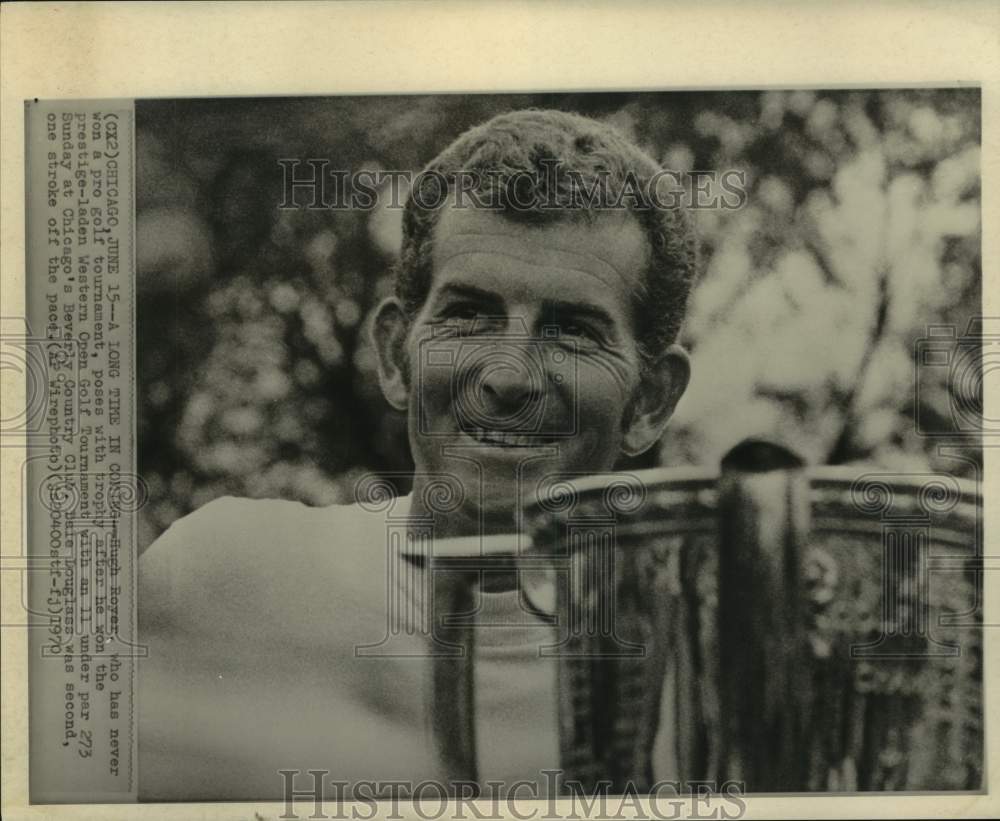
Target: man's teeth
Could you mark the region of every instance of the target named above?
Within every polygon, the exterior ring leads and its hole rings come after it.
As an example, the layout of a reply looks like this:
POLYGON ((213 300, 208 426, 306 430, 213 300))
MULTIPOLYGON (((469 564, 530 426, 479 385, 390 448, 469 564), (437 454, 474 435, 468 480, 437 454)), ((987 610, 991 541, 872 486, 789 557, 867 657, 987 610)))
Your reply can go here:
POLYGON ((543 440, 536 436, 477 428, 470 431, 470 435, 478 441, 488 444, 506 447, 529 447, 543 444, 543 440))

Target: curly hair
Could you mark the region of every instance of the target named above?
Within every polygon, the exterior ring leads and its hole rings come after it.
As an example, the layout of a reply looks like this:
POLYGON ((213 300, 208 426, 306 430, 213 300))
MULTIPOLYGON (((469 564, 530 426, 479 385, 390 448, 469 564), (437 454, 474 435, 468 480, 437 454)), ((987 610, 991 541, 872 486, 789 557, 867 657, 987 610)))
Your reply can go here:
MULTIPOLYGON (((637 184, 642 191, 662 169, 652 158, 608 125, 580 115, 561 111, 529 109, 501 114, 465 132, 442 152, 417 176, 404 207, 401 257, 396 274, 396 293, 409 312, 417 312, 426 298, 431 284, 433 235, 441 210, 427 203, 442 204, 446 194, 454 194, 461 178, 474 180, 474 188, 461 193, 487 196, 506 218, 534 225, 573 219, 595 219, 603 206, 590 198, 584 201, 581 190, 603 190, 605 202, 625 202, 637 184), (563 174, 551 174, 555 165, 564 170, 563 174)), ((652 207, 633 195, 627 206, 637 218, 650 244, 649 264, 641 291, 632 296, 636 338, 645 357, 654 356, 676 341, 697 269, 697 242, 689 215, 681 207, 652 207)))

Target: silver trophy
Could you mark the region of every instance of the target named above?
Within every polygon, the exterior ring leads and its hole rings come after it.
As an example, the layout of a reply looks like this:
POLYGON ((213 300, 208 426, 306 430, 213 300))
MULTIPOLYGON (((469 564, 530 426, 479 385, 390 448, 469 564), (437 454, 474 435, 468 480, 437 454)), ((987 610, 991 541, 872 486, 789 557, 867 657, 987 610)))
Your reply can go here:
POLYGON ((981 496, 976 483, 946 474, 902 475, 853 467, 807 468, 793 452, 773 443, 749 439, 729 452, 718 469, 663 469, 588 477, 550 476, 523 514, 530 550, 497 550, 487 557, 434 556, 435 639, 455 650, 435 655, 434 733, 452 779, 477 780, 473 668, 475 638, 474 589, 483 560, 534 579, 524 592, 529 605, 553 617, 553 642, 539 653, 558 660, 559 762, 564 777, 590 789, 609 781, 613 792, 649 791, 657 782, 740 781, 747 792, 978 790, 983 777, 981 496))

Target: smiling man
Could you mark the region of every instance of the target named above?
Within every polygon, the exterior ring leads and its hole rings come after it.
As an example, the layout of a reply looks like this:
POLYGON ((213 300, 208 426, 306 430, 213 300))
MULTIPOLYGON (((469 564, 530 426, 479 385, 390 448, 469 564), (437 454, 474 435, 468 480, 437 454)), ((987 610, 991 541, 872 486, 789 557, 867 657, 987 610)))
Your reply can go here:
POLYGON ((622 456, 639 454, 656 444, 688 380, 687 357, 675 341, 695 270, 695 242, 683 211, 655 208, 634 193, 661 171, 654 161, 611 129, 593 120, 561 112, 524 111, 499 116, 463 135, 431 163, 407 201, 396 293, 377 308, 371 324, 383 394, 406 417, 415 470, 412 494, 382 507, 367 504, 315 509, 284 501, 217 500, 177 523, 144 554, 140 566, 140 639, 150 650, 139 666, 139 785, 142 799, 271 799, 314 788, 316 770, 354 795, 357 783, 392 780, 449 782, 461 775, 483 781, 544 783, 541 770, 558 766, 556 671, 552 660, 539 658, 538 647, 551 641, 550 624, 523 609, 514 578, 481 578, 478 609, 471 707, 456 695, 453 709, 475 728, 472 750, 450 736, 458 725, 444 716, 456 685, 434 665, 427 563, 395 560, 394 535, 404 528, 403 553, 432 525, 430 552, 477 552, 484 540, 519 531, 519 508, 548 476, 609 471, 622 456), (446 512, 434 490, 442 481, 450 487, 446 512))
POLYGON ((688 380, 687 356, 675 342, 695 268, 694 238, 682 210, 653 208, 649 182, 661 171, 653 160, 606 126, 568 113, 531 111, 499 116, 463 136, 426 169, 425 186, 450 185, 442 208, 421 208, 415 203, 436 201, 418 189, 407 205, 397 295, 379 306, 374 324, 383 392, 391 404, 408 415, 410 441, 417 470, 413 497, 420 501, 425 477, 448 475, 460 478, 469 503, 445 524, 451 534, 517 530, 516 505, 545 474, 598 472, 611 469, 620 456, 640 454, 657 441, 688 380))

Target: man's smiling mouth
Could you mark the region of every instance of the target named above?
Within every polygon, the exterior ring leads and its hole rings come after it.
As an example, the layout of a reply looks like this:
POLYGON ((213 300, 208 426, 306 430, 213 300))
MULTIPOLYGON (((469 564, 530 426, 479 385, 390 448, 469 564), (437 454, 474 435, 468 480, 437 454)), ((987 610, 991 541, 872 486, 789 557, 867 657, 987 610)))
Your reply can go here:
POLYGON ((533 433, 525 433, 495 430, 477 427, 464 428, 463 432, 479 443, 490 446, 505 448, 514 448, 537 447, 552 444, 558 440, 556 436, 533 433))

